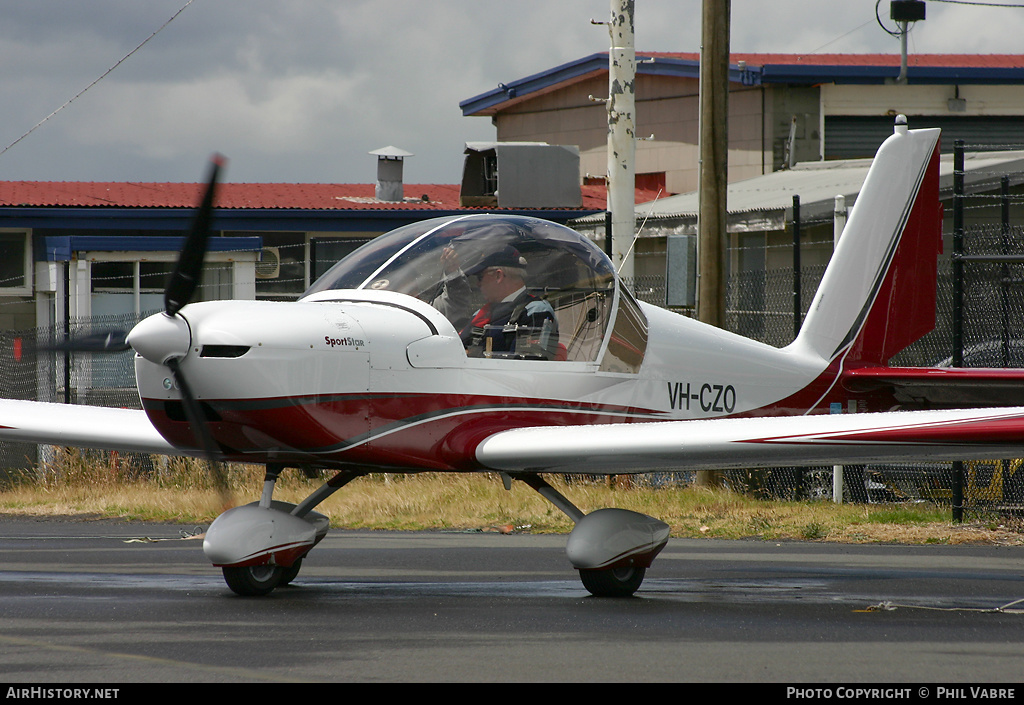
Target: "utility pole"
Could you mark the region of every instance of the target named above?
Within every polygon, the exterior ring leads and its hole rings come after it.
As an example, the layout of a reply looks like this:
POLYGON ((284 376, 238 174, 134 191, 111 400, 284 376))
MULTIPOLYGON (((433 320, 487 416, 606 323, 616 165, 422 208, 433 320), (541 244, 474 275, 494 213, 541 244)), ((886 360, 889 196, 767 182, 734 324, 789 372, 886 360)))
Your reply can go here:
POLYGON ((611 214, 612 260, 621 277, 630 282, 634 275, 633 258, 631 254, 636 222, 635 209, 635 82, 636 64, 634 40, 634 0, 611 0, 611 18, 609 25, 611 43, 609 55, 609 96, 607 101, 608 131, 607 165, 608 203, 607 207, 611 214))
MULTIPOLYGON (((700 57, 699 102, 699 180, 697 318, 701 321, 720 328, 725 327, 725 280, 723 263, 727 216, 728 111, 730 36, 730 0, 702 0, 702 39, 700 57)), ((718 486, 719 471, 709 470, 697 472, 696 483, 703 486, 718 486)))
POLYGON ((702 43, 700 57, 700 97, 698 257, 697 319, 720 328, 725 326, 725 280, 723 263, 727 213, 726 202, 728 178, 728 112, 731 0, 702 0, 702 43))

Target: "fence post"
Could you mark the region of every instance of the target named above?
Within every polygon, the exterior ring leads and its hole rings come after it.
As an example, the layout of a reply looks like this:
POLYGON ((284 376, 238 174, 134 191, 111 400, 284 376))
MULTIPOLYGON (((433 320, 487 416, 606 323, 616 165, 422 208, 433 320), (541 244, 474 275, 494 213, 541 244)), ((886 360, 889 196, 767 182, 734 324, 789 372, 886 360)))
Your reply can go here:
POLYGON ((1001 250, 1004 260, 1000 268, 1001 320, 1001 336, 1002 350, 1001 360, 1003 369, 1010 367, 1009 320, 1009 303, 1010 271, 1009 266, 1005 258, 1009 256, 1010 246, 1010 182, 1009 175, 1003 175, 1001 179, 1001 250))
MULTIPOLYGON (((837 247, 846 223, 847 215, 845 196, 839 193, 834 200, 833 229, 834 248, 833 253, 837 247)), ((833 502, 840 505, 843 500, 844 465, 833 465, 833 502)), ((842 407, 840 403, 835 403, 830 406, 830 413, 842 413, 842 407)))
POLYGON ((800 249, 800 198, 797 194, 792 197, 793 207, 793 331, 794 339, 798 336, 802 325, 801 314, 802 309, 801 294, 801 272, 800 249))
MULTIPOLYGON (((71 334, 70 291, 72 282, 71 278, 70 261, 64 261, 63 266, 64 281, 63 302, 64 343, 68 344, 71 334)), ((64 369, 63 368, 64 386, 64 404, 71 404, 71 354, 70 349, 65 349, 62 354, 64 369)))
MULTIPOLYGON (((963 228, 964 206, 964 182, 965 144, 963 139, 954 141, 953 245, 952 265, 953 281, 953 295, 952 328, 953 339, 952 366, 958 368, 963 367, 963 265, 964 232, 963 228)), ((952 464, 953 475, 952 482, 952 522, 957 523, 963 522, 963 507, 964 467, 962 461, 957 461, 952 464)))

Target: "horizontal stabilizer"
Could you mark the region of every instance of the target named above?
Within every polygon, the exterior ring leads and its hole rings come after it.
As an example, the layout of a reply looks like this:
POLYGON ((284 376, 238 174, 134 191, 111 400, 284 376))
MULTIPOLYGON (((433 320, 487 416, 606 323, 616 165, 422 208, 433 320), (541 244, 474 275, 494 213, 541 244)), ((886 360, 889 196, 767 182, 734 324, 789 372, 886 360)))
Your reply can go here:
POLYGON ((852 392, 865 393, 882 390, 892 394, 900 403, 921 408, 968 408, 1014 406, 1024 403, 1024 369, 962 368, 925 368, 871 367, 848 370, 843 373, 843 386, 852 392))

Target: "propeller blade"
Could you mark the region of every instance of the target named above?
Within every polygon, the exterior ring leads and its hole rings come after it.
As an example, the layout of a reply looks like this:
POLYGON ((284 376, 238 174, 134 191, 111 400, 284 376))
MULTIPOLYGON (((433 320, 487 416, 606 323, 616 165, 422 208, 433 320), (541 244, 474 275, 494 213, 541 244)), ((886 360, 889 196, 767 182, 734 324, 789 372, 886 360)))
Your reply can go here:
POLYGON ((191 229, 180 254, 174 271, 168 281, 165 291, 165 310, 168 315, 174 315, 192 299, 200 277, 205 256, 213 213, 213 207, 219 173, 225 161, 222 156, 217 155, 212 159, 206 188, 202 201, 195 214, 191 229))
POLYGON ((220 452, 208 426, 209 421, 195 397, 181 369, 179 358, 169 358, 165 364, 170 370, 181 393, 185 416, 202 450, 210 472, 225 507, 233 505, 223 465, 219 460, 220 452))
POLYGON ((64 352, 97 353, 120 352, 130 350, 130 346, 127 342, 127 331, 116 330, 96 333, 80 336, 73 336, 65 340, 49 343, 36 344, 35 349, 41 352, 64 352))

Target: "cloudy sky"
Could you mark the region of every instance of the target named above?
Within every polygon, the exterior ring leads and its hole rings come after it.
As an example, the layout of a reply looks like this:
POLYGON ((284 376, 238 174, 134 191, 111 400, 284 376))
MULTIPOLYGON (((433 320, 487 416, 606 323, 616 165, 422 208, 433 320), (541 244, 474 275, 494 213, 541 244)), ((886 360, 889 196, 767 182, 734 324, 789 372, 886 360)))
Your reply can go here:
MULTIPOLYGON (((81 0, 4 0, 0 29, 0 150, 0 180, 193 181, 200 179, 207 156, 220 151, 230 159, 227 180, 239 182, 372 182, 375 178, 374 149, 392 144, 415 154, 404 166, 408 183, 454 183, 460 179, 463 143, 495 137, 488 118, 462 117, 458 103, 496 86, 608 48, 607 29, 590 23, 610 16, 608 0, 192 0, 81 0), (180 11, 177 17, 109 74, 14 145, 8 146, 100 77, 180 11)), ((875 19, 876 0, 732 0, 732 49, 739 52, 846 53, 899 52, 899 41, 884 32, 875 19)), ((1022 53, 1024 8, 990 7, 928 0, 927 19, 909 34, 912 53, 1022 53)), ((701 0, 636 0, 636 46, 638 51, 699 51, 701 0)), ((887 27, 889 1, 882 0, 880 12, 887 27)))

